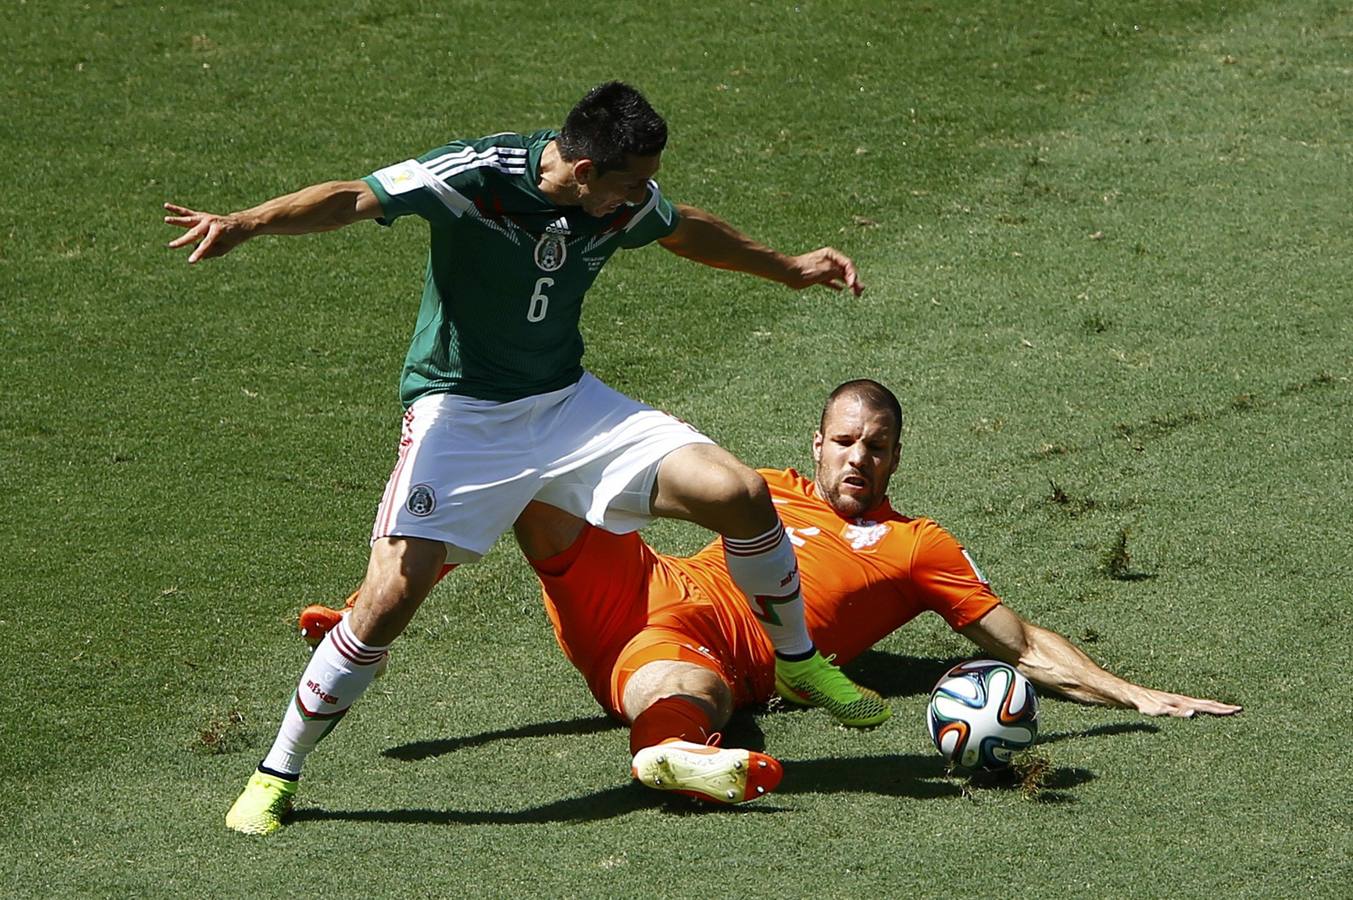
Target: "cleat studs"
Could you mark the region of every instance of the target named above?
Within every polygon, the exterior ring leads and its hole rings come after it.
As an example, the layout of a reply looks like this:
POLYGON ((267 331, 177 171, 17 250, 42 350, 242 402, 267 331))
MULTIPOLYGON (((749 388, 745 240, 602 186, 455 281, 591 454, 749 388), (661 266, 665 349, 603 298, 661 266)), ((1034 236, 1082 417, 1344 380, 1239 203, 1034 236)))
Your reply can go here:
POLYGON ((765 768, 767 767, 767 763, 763 760, 759 762, 759 767, 761 768, 765 768))
POLYGON ((738 761, 734 763, 734 770, 740 770, 744 767, 742 761, 738 761))
POLYGON ((659 755, 657 758, 657 763, 661 764, 666 762, 666 758, 665 755, 659 755))
POLYGON ((732 800, 735 798, 735 792, 731 789, 726 792, 727 799, 732 800))
POLYGON ((655 786, 663 784, 662 783, 662 779, 659 777, 655 776, 654 778, 654 782, 655 786))
POLYGON ((757 786, 756 790, 758 794, 764 794, 765 792, 765 788, 761 786, 757 786))

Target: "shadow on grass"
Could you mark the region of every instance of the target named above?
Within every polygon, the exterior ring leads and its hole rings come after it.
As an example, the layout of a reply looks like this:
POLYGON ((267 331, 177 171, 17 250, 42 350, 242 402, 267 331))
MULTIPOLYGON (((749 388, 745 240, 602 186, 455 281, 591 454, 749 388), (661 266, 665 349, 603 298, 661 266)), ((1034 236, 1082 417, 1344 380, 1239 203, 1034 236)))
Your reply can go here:
POLYGON ((1030 792, 1021 775, 1011 770, 969 773, 953 771, 936 755, 899 754, 886 756, 785 761, 785 779, 777 790, 777 794, 814 793, 862 793, 924 800, 975 796, 978 790, 1013 791, 1045 803, 1070 803, 1076 799, 1066 791, 1096 778, 1090 770, 1076 767, 1054 767, 1042 775, 1036 792, 1030 792))
MULTIPOLYGON (((676 815, 706 814, 763 815, 787 811, 774 803, 775 797, 802 794, 861 793, 923 800, 980 796, 983 791, 1015 791, 1039 803, 1071 803, 1076 799, 1069 791, 1096 778, 1087 768, 1055 767, 1040 775, 1037 791, 1032 793, 1014 772, 964 774, 950 771, 937 754, 895 754, 882 756, 785 759, 785 778, 774 796, 756 804, 733 807, 709 805, 678 796, 660 794, 633 783, 518 810, 397 809, 393 810, 334 810, 312 807, 296 810, 291 821, 331 820, 436 825, 529 824, 605 820, 656 807, 676 815)), ((624 727, 606 715, 525 725, 455 738, 411 742, 382 751, 385 757, 408 761, 418 761, 502 740, 592 734, 624 727)), ((904 657, 873 650, 852 664, 853 674, 894 696, 928 693, 935 677, 958 661, 904 657)), ((1159 726, 1144 722, 1106 724, 1075 732, 1057 732, 1041 735, 1035 746, 1075 739, 1159 731, 1159 726)), ((739 711, 725 730, 725 745, 762 749, 765 737, 749 711, 739 711)))
POLYGON ((584 718, 537 723, 510 728, 500 729, 462 737, 417 741, 386 749, 381 754, 386 757, 406 761, 416 761, 435 757, 501 740, 511 740, 525 738, 592 734, 610 730, 622 728, 621 724, 606 716, 595 716, 584 718))
POLYGON ((842 668, 856 681, 890 697, 928 695, 942 675, 949 669, 971 657, 936 658, 932 657, 913 657, 873 649, 866 651, 842 668))
MULTIPOLYGON (((295 811, 291 821, 335 820, 443 825, 528 824, 593 821, 613 818, 657 806, 675 815, 704 814, 764 815, 785 812, 785 808, 774 804, 774 797, 756 804, 732 807, 703 804, 685 797, 660 794, 634 783, 519 810, 400 809, 396 810, 329 810, 311 807, 295 811)), ((911 756, 786 760, 786 777, 777 794, 849 792, 871 793, 918 798, 957 797, 963 792, 958 784, 935 780, 945 778, 944 767, 937 758, 911 756)))
POLYGON ((1159 733, 1160 726, 1146 722, 1128 722, 1102 725, 1076 732, 1057 732, 1040 735, 1035 742, 1035 746, 1071 739, 1075 739, 1143 732, 1152 734, 1159 733))
MULTIPOLYGON (((651 792, 639 785, 629 784, 582 796, 563 799, 535 807, 519 810, 392 809, 388 810, 330 810, 314 807, 298 809, 289 817, 291 822, 325 820, 438 825, 531 824, 559 822, 579 822, 609 819, 652 807, 655 799, 651 792)), ((749 808, 733 808, 740 812, 750 810, 749 808)))
MULTIPOLYGON (((383 757, 409 762, 414 762, 492 743, 500 740, 592 734, 626 728, 623 724, 607 716, 595 716, 584 718, 538 723, 489 731, 461 737, 415 741, 382 750, 383 757)), ((758 710, 737 710, 722 732, 724 745, 756 750, 765 750, 765 736, 753 717, 758 710)))
MULTIPOLYGON (((598 821, 658 807, 673 815, 771 815, 789 811, 775 803, 775 798, 803 794, 854 793, 900 797, 920 800, 951 799, 977 796, 978 791, 1022 791, 1021 779, 1009 773, 980 773, 969 776, 951 773, 936 755, 897 754, 881 756, 785 760, 786 775, 775 795, 755 804, 734 807, 705 804, 680 796, 658 794, 635 783, 518 810, 395 809, 383 810, 333 810, 316 807, 303 808, 294 812, 289 821, 344 821, 439 825, 528 824, 598 821)), ((1096 777, 1087 769, 1057 766, 1042 777, 1036 801, 1062 803, 1075 801, 1067 791, 1096 777)))

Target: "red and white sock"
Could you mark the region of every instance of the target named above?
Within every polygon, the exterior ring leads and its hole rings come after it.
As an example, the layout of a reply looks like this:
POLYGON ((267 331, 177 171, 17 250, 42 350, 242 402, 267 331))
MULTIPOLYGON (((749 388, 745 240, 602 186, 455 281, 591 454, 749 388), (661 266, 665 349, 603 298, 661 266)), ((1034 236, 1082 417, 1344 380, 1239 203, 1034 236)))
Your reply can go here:
POLYGON ((811 654, 815 648, 806 628, 797 559, 781 523, 777 521, 775 527, 762 535, 747 539, 736 539, 724 536, 723 543, 728 570, 735 583, 746 597, 752 611, 770 638, 778 656, 789 658, 801 658, 811 654))
POLYGON ((323 737, 331 731, 353 703, 364 693, 374 679, 388 648, 368 645, 355 638, 345 617, 326 636, 314 652, 301 678, 296 695, 288 705, 276 739, 260 768, 284 776, 298 776, 305 759, 323 737))

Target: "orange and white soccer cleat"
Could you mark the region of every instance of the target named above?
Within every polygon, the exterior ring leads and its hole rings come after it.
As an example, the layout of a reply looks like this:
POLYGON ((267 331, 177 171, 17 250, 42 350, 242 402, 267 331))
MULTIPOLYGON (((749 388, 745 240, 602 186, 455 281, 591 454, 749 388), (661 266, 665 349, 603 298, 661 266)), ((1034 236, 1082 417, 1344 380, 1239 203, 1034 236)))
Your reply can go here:
POLYGON ((718 747, 719 735, 714 735, 708 745, 675 739, 641 749, 633 757, 632 776, 649 788, 675 792, 718 804, 737 804, 753 800, 773 791, 783 778, 783 768, 776 759, 757 751, 718 747))
POLYGON ((335 609, 314 603, 302 610, 299 617, 298 626, 300 635, 313 651, 329 632, 336 627, 347 613, 349 609, 335 609))

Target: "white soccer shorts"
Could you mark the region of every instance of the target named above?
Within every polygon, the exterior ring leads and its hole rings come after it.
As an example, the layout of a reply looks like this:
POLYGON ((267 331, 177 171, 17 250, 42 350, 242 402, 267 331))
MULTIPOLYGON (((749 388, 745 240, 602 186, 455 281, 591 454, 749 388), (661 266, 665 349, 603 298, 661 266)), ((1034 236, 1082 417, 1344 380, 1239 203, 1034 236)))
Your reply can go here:
POLYGON ((660 463, 671 452, 689 444, 713 444, 710 439, 682 421, 613 390, 588 372, 577 383, 561 390, 507 402, 492 402, 448 393, 422 396, 405 412, 398 461, 390 477, 372 530, 372 542, 391 535, 443 541, 448 547, 448 563, 471 562, 484 554, 533 498, 562 509, 616 534, 636 530, 651 521, 650 497, 660 463))

